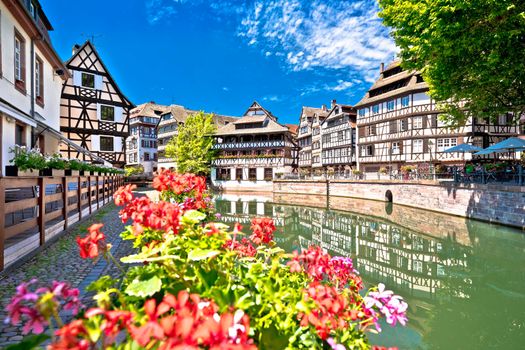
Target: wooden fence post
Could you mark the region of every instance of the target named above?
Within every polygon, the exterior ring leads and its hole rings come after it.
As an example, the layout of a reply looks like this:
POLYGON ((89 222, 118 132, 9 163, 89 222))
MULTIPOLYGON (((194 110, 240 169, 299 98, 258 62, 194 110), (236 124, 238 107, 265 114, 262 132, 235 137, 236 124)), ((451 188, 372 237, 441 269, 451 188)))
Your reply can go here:
POLYGON ((65 176, 62 179, 62 187, 63 211, 64 225, 64 229, 67 229, 69 225, 68 224, 68 204, 69 206, 68 199, 68 178, 69 177, 65 176))
POLYGON ((88 181, 87 185, 88 193, 88 200, 89 212, 91 215, 92 211, 92 199, 91 180, 91 176, 89 176, 87 177, 88 181))
POLYGON ((4 257, 5 227, 5 179, 0 177, 0 271, 4 270, 4 257))
POLYGON ((78 212, 79 218, 78 216, 78 221, 80 221, 82 217, 82 212, 81 197, 81 193, 82 177, 79 176, 78 179, 77 184, 78 182, 77 191, 77 204, 78 212))
POLYGON ((99 209, 99 194, 100 190, 99 181, 100 178, 97 174, 96 179, 96 194, 97 208, 97 212, 99 209))
POLYGON ((38 177, 39 195, 38 202, 39 210, 38 223, 40 235, 40 246, 45 245, 45 205, 46 179, 45 177, 38 177))

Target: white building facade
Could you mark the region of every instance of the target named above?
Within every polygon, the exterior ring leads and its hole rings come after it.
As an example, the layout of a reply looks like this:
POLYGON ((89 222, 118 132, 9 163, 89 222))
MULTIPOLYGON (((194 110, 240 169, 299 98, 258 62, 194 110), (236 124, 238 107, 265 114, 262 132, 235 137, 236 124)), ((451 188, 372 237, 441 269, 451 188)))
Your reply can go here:
POLYGON ((6 1, 0 2, 0 132, 1 138, 0 165, 0 175, 5 175, 5 167, 9 165, 13 155, 9 150, 16 144, 23 146, 40 148, 42 152, 51 154, 58 151, 60 142, 68 143, 60 136, 60 95, 63 81, 69 78, 69 73, 53 47, 48 32, 53 29, 42 8, 38 1, 6 1))

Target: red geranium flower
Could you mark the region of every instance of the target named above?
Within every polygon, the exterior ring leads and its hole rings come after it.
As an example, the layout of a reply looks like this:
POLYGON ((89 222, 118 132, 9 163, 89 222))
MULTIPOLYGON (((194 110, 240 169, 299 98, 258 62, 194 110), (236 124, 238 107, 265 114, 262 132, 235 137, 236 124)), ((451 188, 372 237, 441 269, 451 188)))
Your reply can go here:
POLYGON ((78 245, 80 249, 80 255, 83 259, 90 258, 96 258, 100 253, 108 250, 107 244, 105 240, 105 236, 100 230, 103 226, 103 224, 94 224, 88 228, 88 235, 82 239, 79 235, 76 239, 78 245))

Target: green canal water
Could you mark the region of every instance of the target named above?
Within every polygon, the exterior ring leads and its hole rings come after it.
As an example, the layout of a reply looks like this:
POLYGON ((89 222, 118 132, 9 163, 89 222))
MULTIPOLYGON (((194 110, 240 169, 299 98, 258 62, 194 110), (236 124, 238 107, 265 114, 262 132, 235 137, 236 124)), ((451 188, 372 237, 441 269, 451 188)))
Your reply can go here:
POLYGON ((355 208, 351 211, 327 210, 321 199, 312 198, 309 204, 313 207, 274 203, 272 198, 225 195, 216 199, 216 207, 225 223, 239 222, 247 228, 252 217, 260 216, 272 217, 277 225, 276 240, 280 246, 288 251, 298 250, 314 244, 319 245, 333 255, 351 257, 366 284, 385 283, 388 288, 403 296, 409 305, 408 326, 394 328, 384 325, 381 335, 369 335, 372 343, 387 346, 396 346, 400 349, 525 349, 525 233, 519 230, 430 212, 376 202, 348 199, 351 203, 337 203, 342 208, 355 208))

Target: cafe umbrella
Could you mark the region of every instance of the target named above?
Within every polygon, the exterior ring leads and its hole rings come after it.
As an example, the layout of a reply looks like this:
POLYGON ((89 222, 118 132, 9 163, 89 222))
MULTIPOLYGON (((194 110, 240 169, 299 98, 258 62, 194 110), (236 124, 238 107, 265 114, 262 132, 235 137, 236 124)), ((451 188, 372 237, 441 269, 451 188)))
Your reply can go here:
POLYGON ((524 151, 525 149, 525 140, 520 138, 512 137, 505 140, 495 144, 487 148, 482 150, 479 152, 475 153, 475 155, 483 155, 497 153, 511 152, 524 151))
POLYGON ((463 161, 464 159, 464 154, 467 153, 473 153, 477 152, 482 151, 482 148, 466 143, 463 143, 452 147, 443 151, 446 153, 453 153, 457 152, 463 154, 463 161))

